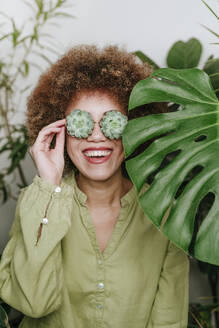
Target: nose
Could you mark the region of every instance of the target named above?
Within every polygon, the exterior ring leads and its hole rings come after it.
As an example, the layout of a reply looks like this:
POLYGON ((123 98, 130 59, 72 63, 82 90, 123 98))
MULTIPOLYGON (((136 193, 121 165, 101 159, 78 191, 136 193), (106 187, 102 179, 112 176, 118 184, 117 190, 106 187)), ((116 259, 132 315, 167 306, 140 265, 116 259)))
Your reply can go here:
POLYGON ((88 136, 87 141, 91 141, 95 142, 106 141, 107 139, 102 132, 98 122, 95 122, 94 124, 94 128, 91 135, 88 136))

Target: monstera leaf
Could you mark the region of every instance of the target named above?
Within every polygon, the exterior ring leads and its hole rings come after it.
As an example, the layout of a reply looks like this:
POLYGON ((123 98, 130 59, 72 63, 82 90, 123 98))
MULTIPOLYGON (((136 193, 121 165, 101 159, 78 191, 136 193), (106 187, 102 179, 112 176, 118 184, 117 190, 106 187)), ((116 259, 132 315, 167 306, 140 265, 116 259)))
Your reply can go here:
POLYGON ((219 103, 211 85, 208 75, 199 69, 184 69, 180 70, 164 68, 156 71, 148 78, 137 83, 130 96, 129 110, 141 105, 153 102, 170 102, 182 105, 178 111, 164 114, 155 114, 131 120, 126 127, 123 136, 123 142, 126 158, 130 156, 142 143, 153 140, 147 148, 140 154, 128 160, 126 164, 128 173, 139 193, 147 178, 157 171, 152 182, 146 192, 141 192, 139 198, 140 206, 158 228, 162 228, 163 232, 179 247, 188 253, 193 240, 194 245, 193 253, 197 259, 214 264, 219 265, 219 207, 218 203, 219 191, 219 103), (201 202, 209 193, 214 196, 211 207, 201 223, 197 228, 196 215, 201 202), (159 170, 164 159, 171 154, 175 154, 167 165, 159 170), (167 220, 163 222, 164 215, 169 208, 170 210, 167 220), (195 171, 191 180, 185 184, 186 179, 195 171))

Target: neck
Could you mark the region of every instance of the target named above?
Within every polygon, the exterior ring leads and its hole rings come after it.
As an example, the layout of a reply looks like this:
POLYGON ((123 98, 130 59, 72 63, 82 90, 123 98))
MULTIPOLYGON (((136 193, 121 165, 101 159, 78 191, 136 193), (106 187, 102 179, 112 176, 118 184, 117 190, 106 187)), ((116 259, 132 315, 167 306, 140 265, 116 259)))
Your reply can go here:
POLYGON ((114 206, 118 204, 118 202, 120 206, 120 199, 131 189, 132 185, 131 181, 125 179, 122 174, 120 169, 114 176, 109 179, 102 181, 92 180, 85 176, 80 173, 76 178, 77 184, 80 189, 87 195, 87 204, 90 208, 97 207, 107 207, 114 206))

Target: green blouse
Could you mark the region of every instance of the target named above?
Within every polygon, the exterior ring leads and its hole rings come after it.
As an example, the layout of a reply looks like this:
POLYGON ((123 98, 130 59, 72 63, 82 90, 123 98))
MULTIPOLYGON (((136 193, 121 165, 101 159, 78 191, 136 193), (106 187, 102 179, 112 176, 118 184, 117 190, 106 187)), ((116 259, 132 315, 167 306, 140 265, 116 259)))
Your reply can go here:
POLYGON ((121 211, 110 240, 102 254, 98 244, 93 223, 86 202, 86 196, 77 186, 73 173, 62 180, 60 187, 54 185, 45 181, 36 175, 32 184, 22 190, 17 204, 15 218, 10 234, 10 239, 4 251, 0 265, 0 297, 11 306, 26 314, 19 328, 153 328, 186 328, 188 313, 188 284, 189 262, 186 254, 169 242, 162 232, 157 229, 143 212, 137 201, 137 194, 134 186, 121 200, 121 211))

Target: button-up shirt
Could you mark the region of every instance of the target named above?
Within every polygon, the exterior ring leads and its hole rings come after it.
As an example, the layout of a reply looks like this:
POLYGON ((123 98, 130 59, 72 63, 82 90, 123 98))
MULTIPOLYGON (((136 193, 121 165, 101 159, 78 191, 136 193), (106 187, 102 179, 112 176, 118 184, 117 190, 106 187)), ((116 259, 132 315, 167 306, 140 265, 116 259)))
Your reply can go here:
POLYGON ((0 297, 13 307, 24 313, 25 316, 19 328, 155 328, 186 328, 188 315, 188 276, 189 268, 187 255, 168 240, 151 222, 147 216, 142 210, 137 200, 137 195, 134 185, 121 199, 121 210, 110 239, 105 249, 101 252, 97 239, 95 229, 86 201, 87 197, 78 187, 73 173, 64 179, 59 187, 45 181, 36 175, 32 184, 22 190, 17 204, 14 222, 10 234, 10 239, 4 251, 0 265, 0 297))

